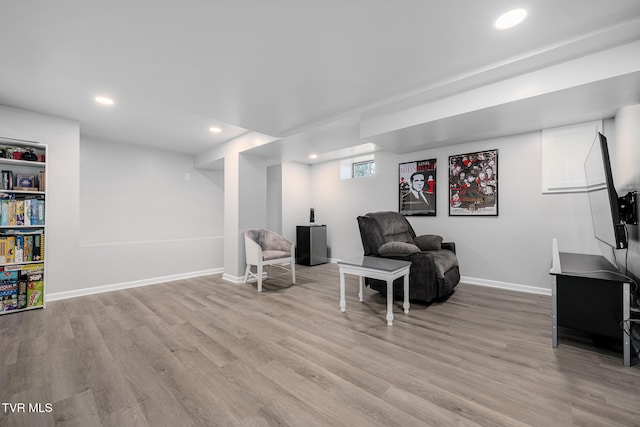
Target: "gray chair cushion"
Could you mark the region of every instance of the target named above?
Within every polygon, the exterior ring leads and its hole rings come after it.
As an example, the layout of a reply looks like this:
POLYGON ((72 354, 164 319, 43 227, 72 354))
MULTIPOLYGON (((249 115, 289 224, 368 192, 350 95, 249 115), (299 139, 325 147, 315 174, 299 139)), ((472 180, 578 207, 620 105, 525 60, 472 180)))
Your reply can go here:
POLYGON ((282 258, 286 258, 291 256, 291 255, 290 251, 268 250, 264 250, 262 253, 264 261, 282 258))
POLYGON ((287 253, 286 257, 290 255, 292 242, 280 235, 276 233, 269 230, 263 230, 261 245, 263 251, 282 251, 287 253))
POLYGON ((445 273, 454 267, 458 266, 458 261, 456 256, 453 252, 446 250, 438 250, 432 252, 436 269, 436 278, 444 278, 445 273))
POLYGON ((403 255, 416 253, 420 252, 420 248, 414 244, 402 242, 388 242, 379 247, 378 251, 380 255, 403 255))
POLYGON ((436 235, 423 235, 414 237, 415 244, 423 251, 442 250, 442 245, 443 237, 436 235))
POLYGON ((263 260, 286 257, 291 255, 291 248, 292 242, 284 237, 272 231, 264 229, 249 229, 245 231, 245 235, 258 244, 261 248, 263 252, 263 260), (272 256, 271 258, 267 258, 264 254, 269 251, 273 251, 285 253, 283 256, 272 256))
POLYGON ((261 245, 263 230, 264 229, 249 229, 245 231, 245 235, 255 242, 259 245, 261 245))

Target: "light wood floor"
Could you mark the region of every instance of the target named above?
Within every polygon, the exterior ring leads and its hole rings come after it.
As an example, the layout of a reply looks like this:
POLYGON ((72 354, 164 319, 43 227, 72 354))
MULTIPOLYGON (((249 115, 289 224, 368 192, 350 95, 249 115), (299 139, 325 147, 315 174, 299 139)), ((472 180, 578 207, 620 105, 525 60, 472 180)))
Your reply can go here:
POLYGON ((0 316, 0 398, 1 402, 53 404, 51 413, 13 413, 0 409, 0 426, 256 426, 279 425, 304 426, 412 426, 416 425, 549 426, 640 426, 640 366, 624 367, 620 355, 607 354, 561 339, 559 348, 551 349, 550 324, 550 297, 512 292, 461 284, 449 301, 425 307, 414 303, 408 315, 403 314, 397 301, 394 326, 385 326, 385 300, 367 287, 363 304, 357 300, 357 279, 347 280, 347 313, 340 313, 337 266, 298 267, 298 285, 286 285, 286 274, 275 273, 259 295, 253 285, 231 284, 213 276, 48 303, 47 309, 0 316))

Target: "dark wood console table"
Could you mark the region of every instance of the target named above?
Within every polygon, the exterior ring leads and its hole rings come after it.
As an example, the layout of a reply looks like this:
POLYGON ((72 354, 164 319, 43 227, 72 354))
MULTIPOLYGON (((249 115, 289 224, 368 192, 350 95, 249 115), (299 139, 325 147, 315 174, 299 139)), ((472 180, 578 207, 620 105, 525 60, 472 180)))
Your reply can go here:
POLYGON ((624 366, 630 366, 631 362, 629 330, 629 323, 625 322, 622 329, 619 324, 624 319, 630 319, 630 281, 619 273, 617 269, 603 256, 559 252, 561 272, 551 272, 552 278, 552 346, 558 347, 558 326, 567 327, 607 337, 618 339, 622 336, 624 366))

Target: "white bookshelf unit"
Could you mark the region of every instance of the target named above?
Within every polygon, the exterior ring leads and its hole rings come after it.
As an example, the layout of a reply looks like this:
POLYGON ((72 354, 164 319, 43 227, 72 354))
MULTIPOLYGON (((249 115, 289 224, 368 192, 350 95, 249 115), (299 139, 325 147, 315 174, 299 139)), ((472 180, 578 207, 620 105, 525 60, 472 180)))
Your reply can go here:
POLYGON ((41 308, 45 307, 46 263, 46 201, 48 145, 39 143, 0 137, 0 315, 41 308))

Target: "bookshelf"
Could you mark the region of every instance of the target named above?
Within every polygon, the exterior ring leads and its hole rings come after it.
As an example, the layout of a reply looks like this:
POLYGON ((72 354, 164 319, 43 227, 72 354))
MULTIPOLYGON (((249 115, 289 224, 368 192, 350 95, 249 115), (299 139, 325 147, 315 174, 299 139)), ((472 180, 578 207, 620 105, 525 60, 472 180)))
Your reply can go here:
POLYGON ((46 193, 48 146, 40 143, 0 137, 0 315, 8 314, 41 308, 45 306, 46 260, 45 240, 46 230, 46 193))

